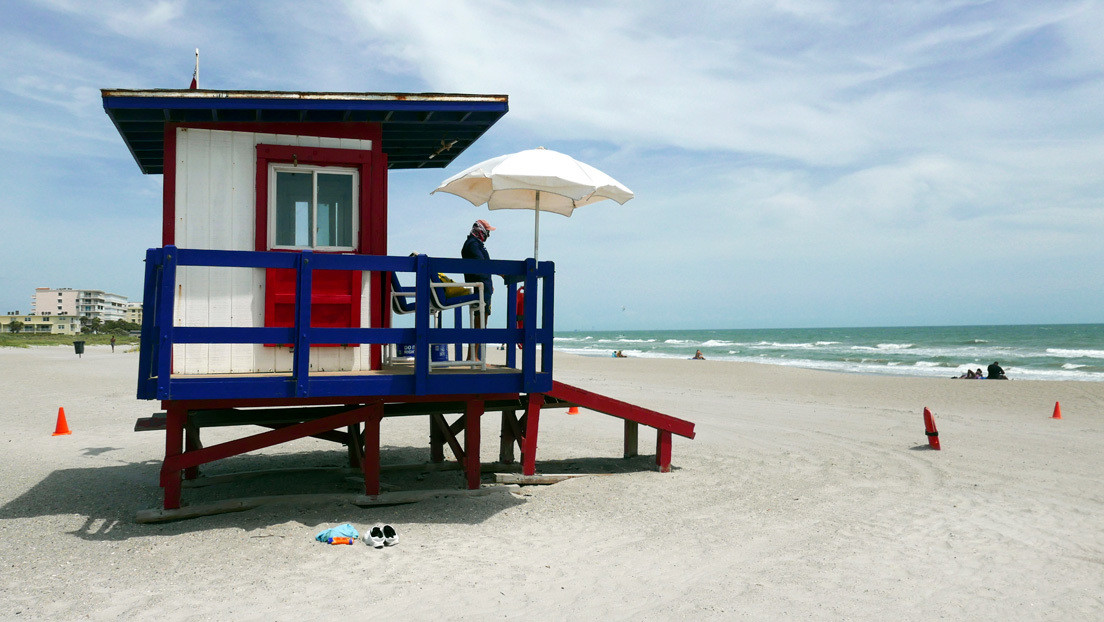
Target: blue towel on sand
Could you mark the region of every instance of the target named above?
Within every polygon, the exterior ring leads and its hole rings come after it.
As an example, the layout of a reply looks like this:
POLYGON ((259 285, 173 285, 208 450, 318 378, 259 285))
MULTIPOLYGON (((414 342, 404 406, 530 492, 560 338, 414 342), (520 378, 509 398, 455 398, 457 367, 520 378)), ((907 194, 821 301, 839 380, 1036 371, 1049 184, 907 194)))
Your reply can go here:
POLYGON ((359 534, 355 527, 348 523, 346 523, 322 531, 315 536, 315 539, 320 542, 327 543, 330 538, 339 537, 349 537, 355 539, 359 538, 359 534))

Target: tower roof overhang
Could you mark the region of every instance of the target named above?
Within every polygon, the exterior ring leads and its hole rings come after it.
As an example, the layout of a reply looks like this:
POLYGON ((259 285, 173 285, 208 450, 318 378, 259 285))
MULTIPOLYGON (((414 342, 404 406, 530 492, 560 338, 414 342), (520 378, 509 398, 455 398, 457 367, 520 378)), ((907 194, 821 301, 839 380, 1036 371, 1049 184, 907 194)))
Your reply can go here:
POLYGON ((171 123, 287 123, 292 133, 296 123, 375 123, 381 127, 383 151, 387 154, 389 169, 444 168, 508 111, 508 95, 422 93, 347 93, 203 90, 195 89, 173 90, 164 89, 146 90, 102 89, 101 93, 105 109, 144 174, 163 173, 165 126, 171 123))

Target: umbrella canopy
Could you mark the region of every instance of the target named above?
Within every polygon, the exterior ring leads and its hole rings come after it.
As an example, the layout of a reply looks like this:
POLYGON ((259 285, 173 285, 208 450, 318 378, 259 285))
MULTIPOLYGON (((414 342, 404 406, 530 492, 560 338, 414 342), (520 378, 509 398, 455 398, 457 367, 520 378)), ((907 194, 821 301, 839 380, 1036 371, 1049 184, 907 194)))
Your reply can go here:
POLYGON ((464 198, 476 206, 486 203, 490 209, 529 209, 535 211, 534 258, 537 258, 539 243, 539 213, 543 211, 570 216, 575 208, 608 199, 623 204, 634 196, 631 190, 599 170, 562 153, 542 148, 538 148, 493 158, 475 165, 449 178, 431 193, 447 192, 464 198))

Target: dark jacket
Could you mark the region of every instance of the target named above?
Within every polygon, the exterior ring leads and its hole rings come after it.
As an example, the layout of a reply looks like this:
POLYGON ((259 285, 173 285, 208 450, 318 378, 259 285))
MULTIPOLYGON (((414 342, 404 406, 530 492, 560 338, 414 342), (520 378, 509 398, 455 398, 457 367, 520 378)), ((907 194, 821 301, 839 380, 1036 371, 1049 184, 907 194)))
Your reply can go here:
MULTIPOLYGON (((471 259, 490 260, 490 257, 485 247, 484 243, 474 236, 469 234, 462 248, 461 257, 465 259, 471 259)), ((484 285, 484 300, 489 301, 493 292, 493 286, 490 274, 465 274, 465 282, 482 282, 484 285)))

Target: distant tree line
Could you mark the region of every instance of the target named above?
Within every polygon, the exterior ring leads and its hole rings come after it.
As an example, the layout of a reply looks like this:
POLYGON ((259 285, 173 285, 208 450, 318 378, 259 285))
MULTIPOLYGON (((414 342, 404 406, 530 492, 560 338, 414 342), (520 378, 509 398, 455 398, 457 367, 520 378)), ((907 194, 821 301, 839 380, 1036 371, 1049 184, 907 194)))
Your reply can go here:
POLYGON ((140 324, 123 320, 110 320, 105 322, 98 318, 90 318, 83 315, 80 319, 82 334, 97 334, 102 333, 106 334, 125 335, 132 331, 137 331, 141 328, 140 324))

